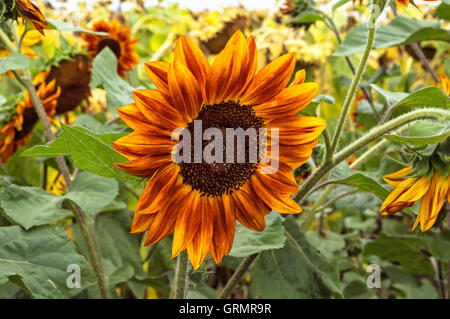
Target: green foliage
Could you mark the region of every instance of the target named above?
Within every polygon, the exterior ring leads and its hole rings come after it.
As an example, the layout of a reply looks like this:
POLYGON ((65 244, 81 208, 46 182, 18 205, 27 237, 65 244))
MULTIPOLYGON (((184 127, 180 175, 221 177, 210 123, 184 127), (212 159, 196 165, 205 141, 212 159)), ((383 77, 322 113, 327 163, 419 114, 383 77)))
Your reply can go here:
POLYGON ((301 231, 295 220, 291 216, 284 221, 285 233, 287 239, 284 247, 280 249, 274 249, 262 252, 256 261, 253 267, 254 281, 254 288, 257 294, 262 298, 329 298, 333 296, 340 296, 341 292, 337 283, 338 279, 338 272, 335 264, 318 252, 316 248, 308 242, 307 237, 301 231))
POLYGON ((16 71, 22 69, 28 68, 30 65, 30 59, 28 58, 24 55, 20 53, 11 53, 8 57, 4 58, 0 58, 0 74, 2 74, 8 71, 16 71))
POLYGON ((248 229, 238 223, 236 227, 236 232, 232 250, 230 252, 230 256, 239 257, 245 257, 265 250, 282 248, 286 239, 284 232, 284 228, 282 225, 282 218, 280 214, 274 211, 266 216, 266 228, 261 232, 255 232, 248 229))
POLYGON ((444 124, 434 122, 422 121, 416 121, 411 127, 409 131, 407 136, 385 135, 385 138, 394 142, 405 144, 413 145, 419 147, 428 145, 433 144, 437 144, 447 139, 450 135, 450 127, 448 123, 444 124))
MULTIPOLYGON (((375 49, 385 48, 414 43, 426 40, 436 40, 450 42, 450 32, 441 28, 439 22, 433 21, 420 20, 399 16, 386 25, 382 25, 378 27, 375 35, 374 46, 375 49)), ((338 50, 333 54, 336 56, 349 56, 363 51, 366 40, 366 36, 361 36, 367 34, 367 24, 361 24, 350 30, 343 43, 339 46, 338 50)))
POLYGON ((46 226, 35 228, 29 231, 24 231, 18 225, 8 227, 0 227, 0 241, 2 245, 0 252, 0 284, 8 280, 22 288, 34 298, 69 298, 74 296, 95 283, 95 278, 84 257, 76 252, 75 247, 63 229, 53 226, 46 226), (79 266, 81 278, 81 288, 68 288, 67 281, 71 273, 67 271, 67 267, 73 264, 79 266))

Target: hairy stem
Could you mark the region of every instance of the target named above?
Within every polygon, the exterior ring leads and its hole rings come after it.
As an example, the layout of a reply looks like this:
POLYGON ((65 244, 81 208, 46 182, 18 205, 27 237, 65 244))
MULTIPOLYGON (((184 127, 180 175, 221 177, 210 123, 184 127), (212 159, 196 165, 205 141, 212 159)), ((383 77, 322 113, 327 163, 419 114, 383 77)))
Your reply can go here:
POLYGON ((171 293, 171 299, 184 299, 185 297, 186 284, 187 280, 187 276, 188 258, 185 250, 178 255, 173 289, 171 293))
POLYGON ((362 75, 365 69, 369 55, 371 51, 374 39, 375 33, 375 22, 377 15, 376 10, 371 10, 368 27, 368 35, 365 48, 350 87, 343 104, 340 114, 336 130, 333 139, 331 149, 332 153, 334 153, 337 147, 342 131, 344 127, 344 124, 349 112, 351 103, 352 103, 361 80, 362 75))
POLYGON ((245 258, 241 263, 234 273, 221 292, 218 297, 218 299, 224 299, 228 298, 238 283, 247 271, 250 266, 259 254, 257 253, 256 253, 245 258))

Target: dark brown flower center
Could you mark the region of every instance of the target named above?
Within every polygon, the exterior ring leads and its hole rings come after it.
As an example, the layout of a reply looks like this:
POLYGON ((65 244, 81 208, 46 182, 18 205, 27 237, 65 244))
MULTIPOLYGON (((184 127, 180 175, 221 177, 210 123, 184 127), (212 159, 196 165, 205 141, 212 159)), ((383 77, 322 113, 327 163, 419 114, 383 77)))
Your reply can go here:
POLYGON ((195 155, 194 140, 199 137, 195 137, 195 124, 193 120, 187 126, 190 136, 190 142, 191 158, 190 162, 180 162, 180 171, 184 184, 190 185, 194 189, 207 196, 220 196, 224 194, 229 194, 243 186, 252 175, 258 166, 259 158, 252 157, 250 153, 257 154, 259 147, 258 141, 260 133, 259 129, 264 127, 264 120, 256 116, 251 106, 243 106, 233 101, 203 106, 195 122, 201 121, 201 127, 202 153, 210 143, 217 142, 215 134, 210 140, 203 140, 204 132, 215 127, 217 133, 221 133, 221 143, 215 145, 223 145, 222 149, 212 148, 210 154, 215 156, 217 152, 222 152, 222 162, 207 160, 203 156, 200 162, 195 162, 195 155), (247 134, 242 138, 242 134, 228 135, 232 128, 236 132, 256 132, 252 135, 247 134), (234 152, 226 153, 233 148, 234 152), (238 138, 242 139, 239 144, 238 138), (256 144, 257 149, 253 149, 256 144), (247 130, 252 128, 255 130, 247 130))
POLYGON ((16 128, 15 133, 14 141, 15 140, 16 141, 21 139, 31 133, 34 127, 38 121, 38 116, 34 109, 35 108, 27 108, 24 110, 23 117, 22 130, 18 131, 16 128))
POLYGON ((100 53, 105 47, 109 47, 113 52, 116 56, 118 58, 120 58, 122 51, 121 53, 121 48, 120 44, 117 40, 110 38, 106 38, 101 40, 100 40, 97 45, 97 53, 100 53))

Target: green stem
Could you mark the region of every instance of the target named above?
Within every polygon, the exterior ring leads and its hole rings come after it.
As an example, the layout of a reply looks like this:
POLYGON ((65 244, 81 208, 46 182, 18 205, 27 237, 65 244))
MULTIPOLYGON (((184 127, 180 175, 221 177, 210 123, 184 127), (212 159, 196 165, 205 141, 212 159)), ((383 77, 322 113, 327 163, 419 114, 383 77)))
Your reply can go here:
POLYGON ((255 260, 258 255, 258 253, 256 253, 245 258, 241 263, 234 273, 221 292, 218 297, 218 299, 224 299, 228 298, 238 283, 247 271, 250 266, 254 260, 255 260))
POLYGON ((185 299, 185 294, 187 278, 188 257, 186 251, 182 251, 179 255, 177 259, 177 265, 175 274, 174 283, 173 289, 171 293, 171 299, 185 299))
POLYGON ((387 133, 410 122, 420 119, 436 119, 442 121, 448 120, 450 117, 450 111, 442 109, 428 108, 423 109, 418 109, 402 115, 383 124, 372 129, 360 138, 349 145, 336 154, 333 159, 333 163, 325 163, 310 176, 300 188, 299 192, 293 197, 300 205, 314 186, 335 166, 348 157, 382 136, 387 133))
POLYGON ((332 143, 331 148, 332 153, 334 153, 337 147, 340 136, 344 127, 344 124, 349 112, 351 103, 352 103, 359 85, 362 75, 365 69, 368 58, 371 51, 374 39, 375 31, 375 20, 377 19, 376 10, 372 10, 370 16, 369 21, 368 36, 365 48, 348 92, 341 110, 336 130, 333 139, 332 143))
POLYGON ((304 217, 301 223, 301 227, 304 231, 308 230, 311 225, 311 224, 314 219, 315 214, 319 209, 322 203, 327 197, 334 187, 333 185, 328 185, 317 200, 312 207, 310 211, 304 213, 303 216, 304 217))

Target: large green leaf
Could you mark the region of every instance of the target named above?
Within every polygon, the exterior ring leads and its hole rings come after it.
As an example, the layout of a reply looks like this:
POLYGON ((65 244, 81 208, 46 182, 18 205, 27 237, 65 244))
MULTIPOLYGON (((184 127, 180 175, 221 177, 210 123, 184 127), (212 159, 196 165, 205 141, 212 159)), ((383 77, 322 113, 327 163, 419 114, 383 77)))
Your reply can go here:
POLYGON ((385 138, 394 142, 405 144, 409 144, 414 145, 419 147, 424 146, 431 144, 436 144, 441 142, 447 139, 450 135, 450 126, 447 122, 445 125, 440 123, 435 122, 423 121, 416 121, 411 127, 409 131, 407 136, 385 135, 385 138))
POLYGON ((30 59, 28 58, 24 55, 20 53, 14 52, 16 53, 11 53, 8 57, 4 58, 0 58, 0 74, 2 74, 8 71, 13 70, 18 70, 28 68, 30 65, 30 59))
POLYGON ((60 208, 64 199, 55 195, 48 193, 44 190, 34 187, 20 187, 11 183, 7 179, 0 177, 0 204, 3 209, 6 216, 11 220, 27 229, 29 229, 34 226, 44 225, 53 222, 66 218, 71 215, 71 211, 60 208))
POLYGON ((78 254, 73 243, 62 228, 51 226, 39 227, 29 231, 24 231, 18 226, 11 226, 7 227, 0 227, 0 283, 6 278, 23 288, 35 298, 70 298, 96 282, 95 278, 84 257, 78 254), (72 273, 67 271, 69 265, 76 265, 80 267, 81 288, 68 288, 67 281, 72 273))
POLYGON ((450 261, 450 231, 442 231, 437 233, 435 232, 427 232, 425 239, 426 244, 432 255, 437 259, 445 262, 450 261))
POLYGON ((257 259, 253 268, 253 286, 256 294, 263 298, 284 298, 288 299, 297 298, 328 298, 341 296, 341 292, 337 285, 338 277, 337 265, 322 255, 317 250, 307 239, 305 235, 301 230, 293 217, 289 216, 284 222, 285 232, 287 239, 284 247, 280 249, 274 249, 262 252, 257 259))
POLYGON ((113 52, 107 47, 96 56, 93 62, 92 75, 90 85, 92 88, 103 87, 106 91, 106 95, 108 110, 115 115, 117 114, 117 108, 133 103, 132 88, 127 82, 119 77, 117 73, 117 58, 113 52))
POLYGON ((434 269, 427 255, 420 249, 426 245, 424 239, 415 237, 389 237, 383 234, 381 234, 376 240, 368 243, 364 246, 363 255, 366 258, 372 255, 377 256, 383 260, 399 263, 408 273, 419 275, 426 275, 434 273, 434 269))
POLYGON ((436 15, 438 18, 450 21, 450 0, 442 0, 441 4, 438 7, 436 11, 436 15))
POLYGON ((69 188, 69 192, 63 196, 65 199, 69 199, 76 203, 85 211, 92 214, 97 213, 101 208, 106 206, 111 203, 118 194, 119 190, 119 185, 117 180, 103 177, 87 172, 80 172, 72 182, 69 188))
MULTIPOLYGON (((435 21, 418 20, 401 16, 396 18, 386 25, 382 25, 376 30, 373 48, 375 49, 386 48, 401 45, 409 44, 429 40, 437 40, 450 42, 450 32, 441 28, 440 23, 435 21)), ((360 24, 349 31, 345 39, 334 54, 336 56, 349 56, 363 51, 366 43, 368 31, 366 24, 360 24)))
POLYGON ((115 167, 113 163, 122 163, 128 160, 112 149, 111 143, 106 142, 87 130, 74 128, 62 124, 63 131, 68 143, 72 159, 77 167, 104 177, 115 178, 121 180, 139 180, 139 178, 127 174, 115 167))
POLYGON ((282 225, 282 219, 279 213, 273 211, 265 217, 266 223, 266 228, 261 232, 257 232, 250 230, 238 223, 236 227, 236 232, 233 244, 233 247, 229 254, 235 257, 245 257, 264 250, 275 249, 283 247, 286 240, 284 233, 284 228, 282 225))

